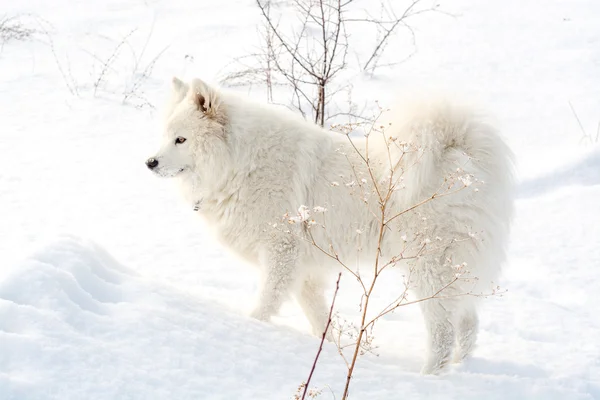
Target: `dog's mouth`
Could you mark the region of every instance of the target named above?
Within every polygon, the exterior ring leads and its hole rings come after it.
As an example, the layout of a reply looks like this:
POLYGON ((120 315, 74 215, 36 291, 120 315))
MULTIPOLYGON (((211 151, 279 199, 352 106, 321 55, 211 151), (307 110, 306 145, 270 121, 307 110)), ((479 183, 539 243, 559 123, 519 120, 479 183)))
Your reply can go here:
POLYGON ((180 177, 186 175, 192 169, 188 166, 184 166, 184 167, 178 169, 173 176, 174 177, 180 177))
POLYGON ((161 177, 170 178, 178 177, 186 171, 187 171, 187 167, 182 167, 184 168, 172 169, 158 168, 153 170, 153 172, 157 175, 161 177))

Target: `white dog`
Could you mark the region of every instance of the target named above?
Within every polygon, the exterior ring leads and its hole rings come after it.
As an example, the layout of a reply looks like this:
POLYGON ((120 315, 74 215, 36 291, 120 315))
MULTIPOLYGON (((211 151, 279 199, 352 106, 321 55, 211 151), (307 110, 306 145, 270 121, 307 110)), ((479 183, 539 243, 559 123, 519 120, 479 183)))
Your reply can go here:
MULTIPOLYGON (((402 259, 411 271, 411 284, 418 298, 436 297, 421 303, 429 338, 427 358, 422 373, 437 373, 453 358, 458 362, 470 353, 476 340, 478 320, 475 307, 476 294, 486 292, 498 275, 505 253, 512 210, 512 154, 491 125, 471 110, 442 101, 429 103, 413 102, 413 106, 391 111, 384 134, 377 132, 352 143, 346 135, 326 131, 287 111, 251 101, 195 80, 187 84, 174 77, 173 90, 161 149, 145 163, 158 176, 178 178, 189 205, 200 212, 222 242, 239 255, 260 267, 263 277, 258 304, 251 316, 266 321, 278 311, 283 301, 291 295, 297 299, 316 334, 322 334, 327 322, 328 307, 324 295, 325 278, 338 262, 332 254, 347 264, 357 259, 357 250, 372 265, 379 248, 381 265, 394 265, 402 259), (315 206, 319 212, 315 226, 306 221, 307 211, 315 206), (457 264, 461 266, 469 279, 457 279, 457 264)), ((403 290, 402 279, 398 276, 399 292, 403 290)))

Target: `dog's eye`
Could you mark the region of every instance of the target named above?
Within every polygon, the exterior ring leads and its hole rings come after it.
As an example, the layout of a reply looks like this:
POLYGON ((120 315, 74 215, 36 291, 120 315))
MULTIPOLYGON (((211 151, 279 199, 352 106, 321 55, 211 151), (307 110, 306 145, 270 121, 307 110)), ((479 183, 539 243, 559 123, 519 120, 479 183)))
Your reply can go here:
POLYGON ((177 137, 175 140, 175 144, 180 144, 185 142, 186 140, 186 138, 182 137, 177 137))

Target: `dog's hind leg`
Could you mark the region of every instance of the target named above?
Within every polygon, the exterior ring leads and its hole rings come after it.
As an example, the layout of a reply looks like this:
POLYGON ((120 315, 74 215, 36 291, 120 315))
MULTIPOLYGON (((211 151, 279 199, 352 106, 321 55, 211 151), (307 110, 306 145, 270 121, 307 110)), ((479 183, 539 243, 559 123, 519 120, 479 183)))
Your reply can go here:
POLYGON ((272 242, 261 251, 259 258, 263 272, 263 276, 258 303, 251 315, 253 317, 260 320, 267 321, 278 312, 283 302, 290 294, 295 279, 296 279, 298 251, 295 241, 291 238, 281 238, 280 240, 272 242))
POLYGON ((450 271, 439 271, 445 267, 430 259, 422 261, 416 268, 417 282, 416 293, 419 299, 427 299, 420 302, 428 336, 428 347, 425 364, 420 372, 424 374, 436 374, 450 362, 455 342, 455 335, 453 323, 453 316, 456 306, 456 300, 445 298, 429 298, 437 294, 437 297, 444 297, 452 295, 454 291, 452 287, 448 287, 441 292, 439 291, 452 281, 452 274, 445 273, 450 271))
POLYGON ((426 361, 420 373, 427 374, 433 374, 437 373, 447 365, 451 357, 454 345, 454 329, 452 324, 449 319, 449 313, 442 300, 428 300, 422 303, 422 309, 428 335, 428 353, 426 357, 426 361))
MULTIPOLYGON (((474 348, 477 337, 478 329, 478 317, 474 305, 470 304, 464 304, 458 317, 456 325, 456 347, 453 359, 453 362, 459 363, 468 356, 474 348)), ((461 303, 467 303, 466 301, 461 303)))
MULTIPOLYGON (((297 300, 307 318, 311 325, 313 334, 318 337, 321 337, 327 325, 328 319, 328 307, 325 299, 323 286, 321 282, 313 278, 308 277, 301 285, 297 292, 297 300)), ((331 340, 329 331, 326 339, 331 340)))

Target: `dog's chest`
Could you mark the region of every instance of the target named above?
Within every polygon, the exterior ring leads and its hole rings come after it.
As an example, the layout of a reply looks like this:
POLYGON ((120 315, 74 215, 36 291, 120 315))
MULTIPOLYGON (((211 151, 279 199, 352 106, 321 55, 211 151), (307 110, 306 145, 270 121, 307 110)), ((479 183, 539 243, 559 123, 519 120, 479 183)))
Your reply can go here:
POLYGON ((258 250, 260 246, 261 232, 261 224, 255 213, 242 206, 239 202, 232 198, 228 199, 217 199, 205 198, 202 202, 202 208, 197 212, 200 212, 219 241, 229 249, 248 261, 255 262, 257 258, 258 250))

